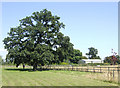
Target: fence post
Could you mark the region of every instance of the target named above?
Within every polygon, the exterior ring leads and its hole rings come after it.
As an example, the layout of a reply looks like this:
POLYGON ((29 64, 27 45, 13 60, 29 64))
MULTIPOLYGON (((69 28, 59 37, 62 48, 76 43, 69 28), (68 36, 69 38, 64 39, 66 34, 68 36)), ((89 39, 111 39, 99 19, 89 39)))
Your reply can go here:
POLYGON ((78 72, 78 68, 77 66, 77 70, 78 72))
POLYGON ((58 71, 59 69, 59 64, 58 66, 58 71))
POLYGON ((70 71, 70 66, 69 64, 68 70, 70 71))
POLYGON ((81 70, 82 72, 82 67, 81 70))
POLYGON ((51 69, 51 64, 50 66, 50 71, 51 69))
POLYGON ((73 64, 72 66, 72 72, 73 70, 73 64))
POLYGON ((55 70, 55 65, 53 65, 53 70, 55 70))
POLYGON ((47 71, 47 65, 45 66, 46 68, 47 71))
POLYGON ((66 64, 64 69, 65 71, 66 69, 66 64))
POLYGON ((95 72, 95 69, 93 65, 93 72, 95 72))
POLYGON ((89 71, 89 66, 87 67, 88 69, 88 73, 89 71))
POLYGON ((101 66, 100 68, 100 74, 101 72, 101 66))
POLYGON ((113 81, 114 79, 114 68, 113 70, 113 81))
POLYGON ((117 69, 118 73, 118 84, 120 84, 120 76, 119 69, 120 67, 118 65, 117 69))
POLYGON ((109 79, 109 66, 108 68, 108 81, 109 79))
POLYGON ((88 65, 86 71, 87 73, 88 71, 88 65))
POLYGON ((108 73, 109 71, 109 66, 108 68, 108 73))

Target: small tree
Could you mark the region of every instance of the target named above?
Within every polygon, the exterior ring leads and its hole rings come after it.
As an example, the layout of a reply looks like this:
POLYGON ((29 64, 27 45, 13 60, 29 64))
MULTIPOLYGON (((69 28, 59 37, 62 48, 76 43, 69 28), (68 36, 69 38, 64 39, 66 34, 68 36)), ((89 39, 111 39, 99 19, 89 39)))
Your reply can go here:
POLYGON ((111 65, 120 64, 120 60, 119 60, 118 56, 116 56, 112 55, 112 56, 105 57, 104 62, 106 63, 110 63, 111 65))
POLYGON ((89 49, 89 53, 86 53, 87 56, 88 54, 89 59, 101 59, 99 58, 101 57, 97 56, 98 52, 98 50, 93 47, 89 47, 91 48, 87 48, 89 49))

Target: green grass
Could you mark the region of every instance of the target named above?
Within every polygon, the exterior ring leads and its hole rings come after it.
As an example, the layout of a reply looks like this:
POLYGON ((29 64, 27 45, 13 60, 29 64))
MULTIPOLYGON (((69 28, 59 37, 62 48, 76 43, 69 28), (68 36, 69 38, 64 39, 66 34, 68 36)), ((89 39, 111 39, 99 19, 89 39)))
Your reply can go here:
POLYGON ((74 71, 55 71, 51 70, 43 71, 34 71, 36 72, 30 71, 27 69, 23 71, 21 70, 22 68, 21 69, 11 68, 3 68, 2 71, 2 86, 117 86, 117 84, 106 82, 101 81, 92 79, 86 78, 86 75, 89 75, 90 73, 74 71))

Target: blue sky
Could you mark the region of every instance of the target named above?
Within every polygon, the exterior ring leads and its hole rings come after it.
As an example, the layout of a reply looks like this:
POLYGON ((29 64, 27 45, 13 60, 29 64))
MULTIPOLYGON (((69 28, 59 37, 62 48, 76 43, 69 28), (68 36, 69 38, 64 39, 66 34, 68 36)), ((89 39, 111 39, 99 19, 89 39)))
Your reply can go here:
MULTIPOLYGON (((1 40, 3 40, 6 36, 7 38, 7 33, 9 32, 11 27, 15 27, 19 25, 19 20, 27 16, 30 16, 33 12, 37 11, 41 11, 41 10, 46 8, 46 9, 51 11, 53 14, 54 15, 61 17, 60 21, 64 23, 66 25, 65 28, 66 29, 61 29, 61 32, 65 35, 70 37, 71 41, 74 45, 75 50, 76 49, 79 49, 83 54, 84 55, 88 52, 88 48, 91 47, 96 47, 94 48, 98 49, 98 54, 102 59, 107 56, 111 55, 111 49, 113 48, 115 52, 119 53, 118 52, 118 3, 116 2, 55 2, 57 3, 53 2, 6 2, 2 3, 2 25, 1 36, 2 36, 0 40, 1 40)), ((0 41, 0 55, 2 55, 4 59, 6 54, 7 53, 3 46, 3 45, 2 41, 0 41)))

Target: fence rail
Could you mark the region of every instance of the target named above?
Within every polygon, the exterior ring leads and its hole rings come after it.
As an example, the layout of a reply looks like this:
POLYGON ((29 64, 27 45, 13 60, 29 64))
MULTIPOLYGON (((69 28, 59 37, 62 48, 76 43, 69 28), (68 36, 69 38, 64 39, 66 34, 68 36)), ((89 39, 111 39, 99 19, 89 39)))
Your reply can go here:
POLYGON ((83 71, 92 72, 96 72, 103 73, 104 72, 115 71, 119 72, 120 71, 120 67, 104 67, 90 66, 61 66, 55 65, 57 66, 53 66, 49 65, 51 66, 44 66, 41 68, 45 69, 58 70, 65 70, 78 71, 83 71))

